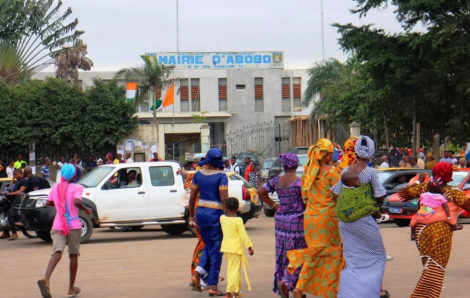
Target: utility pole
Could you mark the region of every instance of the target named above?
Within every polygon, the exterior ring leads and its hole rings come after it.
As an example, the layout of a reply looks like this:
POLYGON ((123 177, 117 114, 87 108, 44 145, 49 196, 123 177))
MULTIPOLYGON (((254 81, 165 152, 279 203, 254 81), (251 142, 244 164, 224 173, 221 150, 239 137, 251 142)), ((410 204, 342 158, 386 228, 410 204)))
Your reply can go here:
POLYGON ((325 48, 324 31, 324 15, 323 4, 323 0, 320 0, 321 12, 321 35, 322 53, 322 60, 325 60, 325 48))
POLYGON ((176 0, 176 38, 176 51, 179 52, 179 0, 176 0))

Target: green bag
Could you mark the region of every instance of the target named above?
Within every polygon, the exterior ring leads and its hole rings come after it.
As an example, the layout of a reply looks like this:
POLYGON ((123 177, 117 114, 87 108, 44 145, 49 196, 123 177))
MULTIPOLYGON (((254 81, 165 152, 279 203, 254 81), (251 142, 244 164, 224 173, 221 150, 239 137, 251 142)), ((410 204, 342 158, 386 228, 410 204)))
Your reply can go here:
POLYGON ((372 195, 372 186, 368 183, 355 188, 349 188, 343 187, 340 194, 337 199, 335 211, 339 219, 344 222, 353 222, 359 219, 372 214, 376 212, 380 211, 380 209, 372 195))

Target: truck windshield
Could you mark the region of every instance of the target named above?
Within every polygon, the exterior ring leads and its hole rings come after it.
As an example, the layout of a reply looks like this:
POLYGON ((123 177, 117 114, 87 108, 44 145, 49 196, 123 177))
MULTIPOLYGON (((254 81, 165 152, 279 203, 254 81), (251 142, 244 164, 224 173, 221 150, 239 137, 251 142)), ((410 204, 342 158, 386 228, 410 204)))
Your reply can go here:
POLYGON ((96 168, 87 174, 87 175, 80 179, 78 183, 82 185, 86 188, 90 188, 95 187, 115 168, 113 167, 101 166, 96 168))

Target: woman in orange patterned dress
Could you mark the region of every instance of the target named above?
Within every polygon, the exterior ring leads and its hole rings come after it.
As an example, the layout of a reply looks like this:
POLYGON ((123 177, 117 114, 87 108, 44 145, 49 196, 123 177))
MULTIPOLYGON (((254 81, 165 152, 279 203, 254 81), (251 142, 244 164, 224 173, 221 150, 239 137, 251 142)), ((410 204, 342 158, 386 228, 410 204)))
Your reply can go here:
MULTIPOLYGON (((424 297, 439 298, 442 290, 446 266, 450 257, 452 242, 452 236, 453 232, 449 223, 445 221, 439 221, 427 225, 419 224, 415 227, 414 237, 419 251, 424 268, 421 276, 411 296, 413 298, 424 297)), ((434 179, 439 179, 442 183, 441 189, 448 202, 451 213, 460 213, 459 211, 463 209, 469 211, 470 209, 470 201, 461 190, 453 187, 447 183, 452 182, 452 176, 453 168, 452 164, 445 162, 439 162, 433 168, 432 173, 434 179)), ((401 197, 407 200, 415 198, 421 194, 428 191, 428 183, 422 183, 417 185, 406 188, 400 191, 401 197)))
POLYGON ((308 153, 308 162, 304 169, 304 174, 302 178, 302 195, 306 208, 304 215, 304 228, 305 238, 308 248, 288 251, 289 265, 288 270, 293 272, 297 268, 301 266, 299 278, 294 292, 294 297, 302 297, 303 293, 308 293, 316 296, 329 297, 336 297, 339 284, 339 278, 343 263, 340 236, 338 226, 338 219, 334 211, 336 203, 334 194, 330 189, 340 180, 340 173, 339 169, 330 165, 333 155, 334 145, 327 139, 320 139, 317 144, 310 147, 308 153))

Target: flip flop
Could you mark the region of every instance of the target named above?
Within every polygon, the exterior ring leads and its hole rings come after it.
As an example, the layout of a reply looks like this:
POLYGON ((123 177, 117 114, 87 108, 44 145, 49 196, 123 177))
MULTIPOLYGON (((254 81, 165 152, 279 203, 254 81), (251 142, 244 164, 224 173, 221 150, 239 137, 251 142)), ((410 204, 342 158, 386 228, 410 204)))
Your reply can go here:
POLYGON ((68 294, 67 297, 69 298, 73 298, 77 296, 79 293, 80 295, 81 289, 78 287, 74 287, 73 292, 72 294, 68 294))
POLYGON ((43 298, 52 298, 49 287, 46 284, 45 280, 38 280, 37 283, 40 290, 41 294, 43 298))

